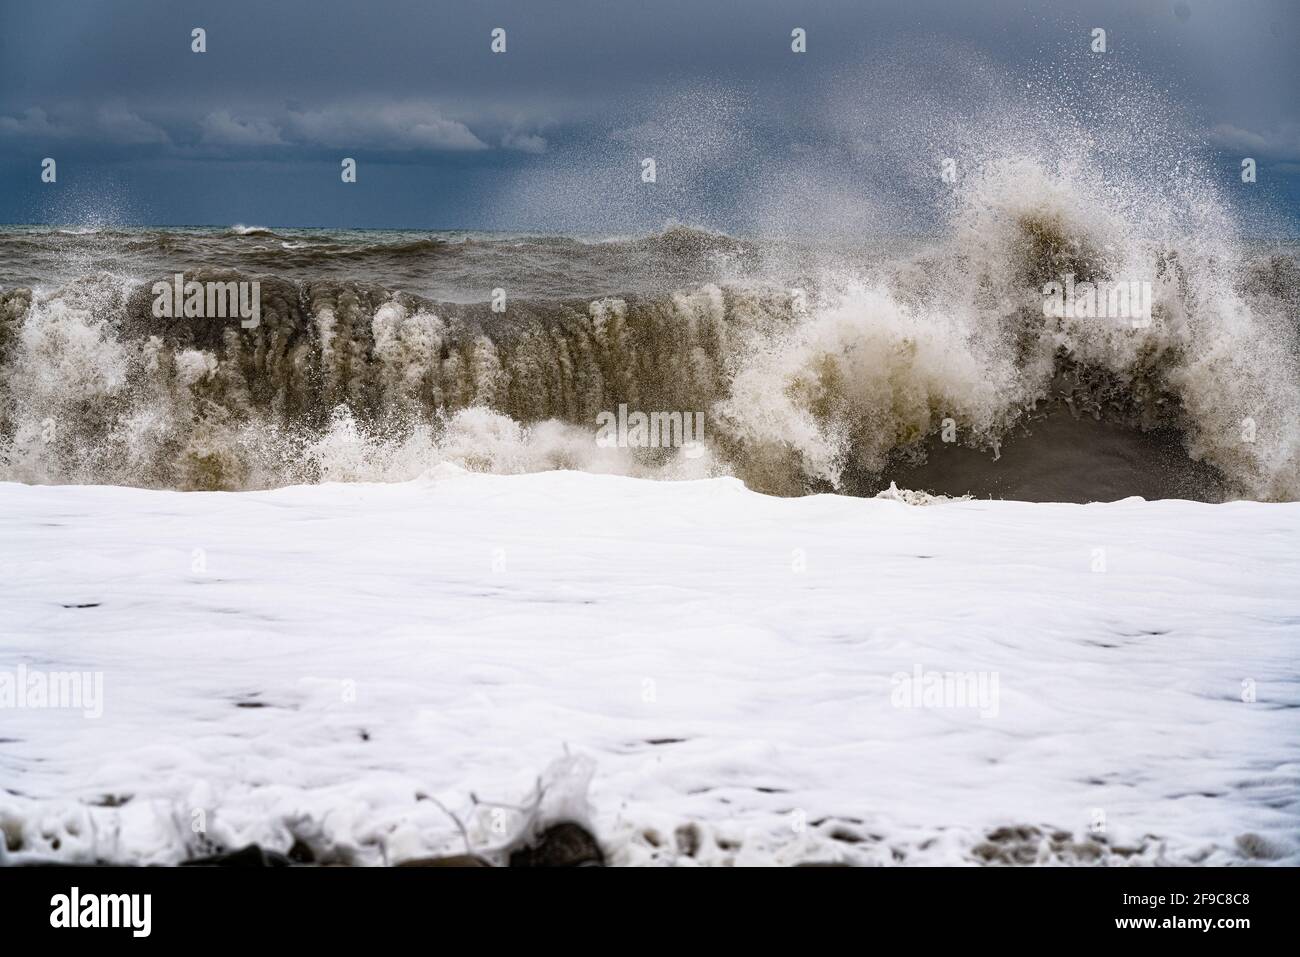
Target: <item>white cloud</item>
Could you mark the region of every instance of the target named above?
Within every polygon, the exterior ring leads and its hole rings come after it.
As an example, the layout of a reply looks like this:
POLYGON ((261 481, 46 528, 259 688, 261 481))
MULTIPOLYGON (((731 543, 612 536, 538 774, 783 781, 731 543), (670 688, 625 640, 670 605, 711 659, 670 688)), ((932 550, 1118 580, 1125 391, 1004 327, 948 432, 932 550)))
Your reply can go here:
POLYGON ((237 119, 226 109, 207 114, 202 123, 202 142, 206 144, 238 146, 259 146, 280 145, 284 143, 279 129, 271 120, 257 118, 249 120, 237 119))
MULTIPOLYGON (((202 152, 238 151, 249 148, 307 146, 350 150, 454 152, 483 151, 493 147, 535 154, 546 152, 549 142, 533 126, 495 116, 489 111, 471 122, 481 130, 476 133, 466 121, 447 116, 438 106, 421 100, 382 104, 358 102, 330 103, 310 108, 219 108, 207 110, 197 122, 197 143, 202 152)), ((0 135, 34 139, 92 139, 100 143, 177 145, 181 153, 191 152, 196 130, 188 117, 172 115, 165 128, 121 104, 111 103, 93 110, 59 110, 53 115, 38 106, 10 115, 0 115, 0 135)))
POLYGON ((287 126, 297 139, 323 146, 380 149, 412 149, 466 151, 487 149, 487 145, 462 122, 446 118, 431 104, 408 102, 377 107, 359 104, 330 106, 322 109, 289 113, 287 126))
POLYGON ((142 118, 137 114, 119 106, 101 107, 96 116, 96 124, 99 134, 113 142, 127 144, 170 143, 170 137, 162 128, 142 118))
POLYGON ((545 152, 547 148, 547 142, 545 138, 535 134, 519 132, 509 132, 502 138, 501 143, 503 147, 529 153, 539 154, 545 152))
POLYGON ((1210 140, 1220 147, 1272 157, 1300 158, 1300 124, 1286 122, 1262 131, 1248 130, 1228 124, 1217 124, 1210 132, 1210 140))
POLYGON ((21 117, 0 116, 0 133, 16 136, 31 137, 60 137, 68 134, 68 130, 51 122, 49 117, 43 109, 37 107, 26 110, 21 117))
POLYGON ((110 105, 99 108, 93 115, 64 115, 58 120, 53 120, 43 108, 33 107, 26 110, 21 117, 0 116, 0 134, 36 139, 69 138, 81 134, 103 142, 119 144, 166 144, 172 142, 164 129, 120 105, 110 105))

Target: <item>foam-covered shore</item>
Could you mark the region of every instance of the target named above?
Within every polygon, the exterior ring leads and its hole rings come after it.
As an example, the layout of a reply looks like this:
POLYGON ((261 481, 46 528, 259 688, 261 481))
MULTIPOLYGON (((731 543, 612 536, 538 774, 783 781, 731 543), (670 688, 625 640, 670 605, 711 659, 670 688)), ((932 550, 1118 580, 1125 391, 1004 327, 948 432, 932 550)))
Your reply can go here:
POLYGON ((614 863, 977 862, 1300 863, 1300 733, 1300 505, 1129 500, 1088 506, 957 500, 924 506, 832 496, 766 498, 730 478, 667 483, 562 471, 518 476, 469 475, 447 468, 414 483, 311 486, 247 493, 184 493, 121 488, 0 486, 0 669, 103 672, 102 717, 71 709, 15 708, 0 714, 0 819, 10 860, 174 862, 217 847, 309 845, 317 859, 379 864, 464 848, 440 802, 467 822, 477 846, 497 844, 517 823, 516 812, 471 801, 525 803, 538 777, 569 749, 569 780, 549 780, 554 814, 586 815, 614 863), (996 676, 995 707, 900 707, 895 675, 916 670, 996 676))

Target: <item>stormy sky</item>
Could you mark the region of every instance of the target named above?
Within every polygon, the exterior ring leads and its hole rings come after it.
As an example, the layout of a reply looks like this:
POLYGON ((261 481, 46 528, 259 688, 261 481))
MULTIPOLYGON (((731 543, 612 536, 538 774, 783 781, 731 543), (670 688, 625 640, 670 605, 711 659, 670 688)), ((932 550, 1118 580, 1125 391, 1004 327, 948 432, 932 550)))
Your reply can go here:
POLYGON ((1040 152, 1090 150, 1077 134, 1050 142, 1056 116, 1096 130, 1106 162, 1150 163, 1153 179, 1194 166, 1235 191, 1247 231, 1267 235, 1300 233, 1300 5, 1292 0, 894 0, 421 0, 228 2, 5 0, 0 21, 0 222, 579 230, 598 233, 657 226, 669 220, 745 230, 798 221, 810 229, 926 228, 925 197, 939 156, 966 157, 1030 140, 1040 152), (1248 155, 1258 162, 1258 183, 1242 191, 1237 166, 1248 155), (643 188, 641 160, 658 161, 656 189, 643 188), (341 158, 358 160, 357 183, 340 181, 341 158), (1092 28, 1106 29, 1107 53, 1089 51, 1092 28), (40 182, 43 158, 57 159, 57 183, 40 182), (790 51, 795 26, 807 30, 807 53, 790 51), (207 53, 190 50, 194 27, 206 30, 207 53), (492 29, 506 30, 506 53, 490 50, 492 29))

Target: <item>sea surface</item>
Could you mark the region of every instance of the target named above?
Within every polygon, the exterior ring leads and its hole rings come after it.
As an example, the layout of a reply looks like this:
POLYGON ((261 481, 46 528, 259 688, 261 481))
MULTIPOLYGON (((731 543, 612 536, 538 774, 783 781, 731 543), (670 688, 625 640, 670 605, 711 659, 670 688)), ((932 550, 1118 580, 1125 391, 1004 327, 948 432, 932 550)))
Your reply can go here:
POLYGON ((1229 231, 1155 229, 1049 179, 1038 197, 990 174, 941 235, 851 242, 746 238, 676 224, 647 235, 621 237, 263 228, 4 227, 0 232, 0 480, 236 491, 324 481, 408 480, 443 462, 498 474, 569 469, 657 478, 739 477, 755 490, 787 496, 826 491, 869 496, 890 485, 950 495, 1079 502, 1127 497, 1284 500, 1300 498, 1300 249, 1295 242, 1242 240, 1229 231), (258 282, 257 327, 236 318, 159 316, 154 283, 184 280, 258 282), (1150 317, 1046 315, 1044 290, 1065 283, 1146 283, 1150 317), (697 416, 702 442, 632 436, 598 443, 600 417, 622 415, 697 416))

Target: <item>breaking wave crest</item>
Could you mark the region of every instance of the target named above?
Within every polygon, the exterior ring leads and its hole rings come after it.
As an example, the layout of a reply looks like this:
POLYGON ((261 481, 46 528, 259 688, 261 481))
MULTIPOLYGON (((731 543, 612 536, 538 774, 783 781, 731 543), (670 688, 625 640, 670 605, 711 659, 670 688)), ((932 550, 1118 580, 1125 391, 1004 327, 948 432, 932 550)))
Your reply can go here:
MULTIPOLYGON (((1139 208, 1122 188, 1066 166, 1020 157, 990 161, 958 190, 946 235, 860 262, 799 269, 799 288, 771 270, 649 294, 512 300, 503 314, 484 304, 439 303, 357 278, 305 278, 190 269, 190 280, 257 278, 261 284, 261 325, 246 330, 235 321, 154 318, 150 282, 91 272, 55 288, 0 291, 0 478, 25 482, 121 484, 182 489, 249 489, 304 482, 404 480, 442 463, 497 473, 566 468, 667 478, 733 474, 760 490, 783 494, 830 490, 866 494, 953 448, 963 448, 988 466, 1015 444, 1051 458, 1050 435, 1073 453, 1095 433, 1060 431, 1059 422, 1085 423, 1178 449, 1176 471, 1199 477, 1196 483, 1159 486, 1163 494, 1288 500, 1300 497, 1300 378, 1296 333, 1300 270, 1291 255, 1236 243, 1221 203, 1182 204, 1181 221, 1147 197, 1139 208), (1151 284, 1150 325, 1043 314, 1043 286, 1066 275, 1090 283, 1138 278, 1151 284), (704 414, 705 448, 606 448, 596 442, 597 415, 619 408, 704 414)), ((647 241, 681 256, 711 254, 740 241, 679 228, 647 241)), ((958 471, 938 491, 992 491, 958 471)), ((427 241, 396 250, 401 257, 435 252, 441 244, 427 241)), ((1078 488, 1036 497, 1092 498, 1084 475, 1078 488)), ((235 226, 233 242, 270 231, 235 226)), ((610 255, 612 244, 592 244, 593 256, 610 255)))

